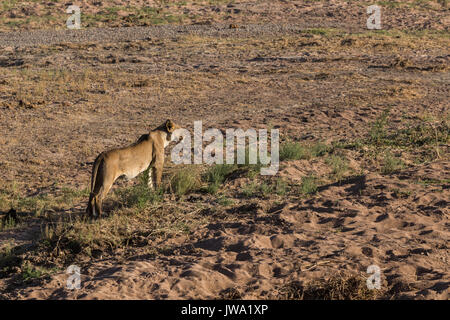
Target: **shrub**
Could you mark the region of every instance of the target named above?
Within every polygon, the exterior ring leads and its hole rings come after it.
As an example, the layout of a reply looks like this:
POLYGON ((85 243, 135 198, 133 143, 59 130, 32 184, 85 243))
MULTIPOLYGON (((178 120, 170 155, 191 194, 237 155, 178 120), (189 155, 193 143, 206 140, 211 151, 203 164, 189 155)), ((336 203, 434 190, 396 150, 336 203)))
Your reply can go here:
POLYGON ((309 145, 303 145, 297 142, 286 142, 281 146, 280 151, 280 161, 289 160, 293 160, 310 159, 315 157, 319 157, 323 156, 329 152, 331 148, 327 145, 323 143, 319 142, 309 145))
POLYGON ((305 195, 312 194, 316 192, 318 188, 316 181, 317 180, 315 177, 311 176, 305 176, 307 177, 303 177, 302 180, 300 187, 300 193, 304 194, 305 195))
POLYGON ((288 160, 294 160, 307 159, 308 157, 306 149, 303 146, 296 142, 288 142, 284 144, 283 144, 280 149, 280 159, 281 161, 288 160))
POLYGON ((128 188, 121 190, 116 191, 121 201, 125 206, 130 207, 137 207, 138 209, 142 209, 149 204, 153 204, 161 201, 163 194, 163 188, 153 190, 148 187, 148 168, 139 178, 138 184, 128 188))
POLYGON ((223 184, 229 174, 230 174, 236 169, 235 165, 220 164, 216 164, 207 170, 204 175, 204 179, 208 184, 207 189, 206 189, 208 193, 215 194, 218 190, 221 184, 223 184))
POLYGON ((341 157, 336 155, 333 155, 328 158, 327 158, 326 162, 332 169, 332 173, 336 178, 337 180, 341 180, 348 169, 348 163, 347 159, 341 157))
POLYGON ((386 153, 384 160, 382 171, 385 174, 389 174, 399 170, 403 168, 404 166, 404 162, 399 158, 395 157, 390 153, 386 153))
POLYGON ((187 168, 179 171, 174 174, 171 178, 169 183, 171 191, 180 196, 188 193, 196 189, 200 186, 200 180, 198 172, 189 168, 187 168))

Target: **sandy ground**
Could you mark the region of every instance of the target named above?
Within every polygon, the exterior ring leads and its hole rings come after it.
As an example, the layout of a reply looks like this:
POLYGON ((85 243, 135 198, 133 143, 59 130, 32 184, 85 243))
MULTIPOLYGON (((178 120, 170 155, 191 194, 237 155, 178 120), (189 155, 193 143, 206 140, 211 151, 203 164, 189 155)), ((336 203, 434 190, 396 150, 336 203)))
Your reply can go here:
MULTIPOLYGON (((63 289, 68 276, 60 273, 41 286, 21 289, 16 297, 23 299, 35 298, 39 299, 58 298, 81 299, 211 299, 219 297, 221 292, 229 288, 237 289, 243 299, 279 298, 280 289, 289 279, 304 280, 315 278, 326 278, 337 269, 341 271, 356 270, 364 274, 368 265, 375 264, 382 268, 383 284, 391 283, 392 294, 399 290, 404 298, 448 299, 448 219, 449 210, 441 196, 430 190, 420 188, 412 201, 396 199, 389 190, 405 185, 404 177, 382 177, 375 175, 369 175, 363 178, 339 185, 326 186, 312 199, 291 203, 287 201, 274 208, 266 207, 270 203, 258 201, 233 210, 236 221, 211 223, 196 231, 188 240, 181 237, 153 245, 170 246, 170 251, 164 255, 154 258, 147 255, 136 255, 120 263, 110 259, 100 259, 82 271, 82 289, 73 291, 63 289), (360 190, 362 195, 355 197, 360 190)), ((405 174, 417 176, 427 175, 437 167, 448 171, 448 164, 437 163, 432 166, 426 166, 405 174)))
MULTIPOLYGON (((407 122, 418 123, 425 117, 436 119, 436 124, 448 118, 449 68, 447 11, 438 6, 428 9, 389 8, 386 22, 390 29, 433 31, 425 36, 406 36, 395 31, 368 34, 358 22, 365 15, 354 9, 359 5, 338 1, 312 3, 279 1, 270 10, 265 2, 238 2, 231 7, 217 3, 218 10, 239 9, 231 18, 203 15, 190 22, 209 20, 211 25, 143 27, 112 29, 89 29, 78 31, 40 31, 0 34, 0 84, 2 92, 0 99, 0 181, 5 187, 14 182, 25 197, 58 194, 65 185, 78 190, 88 187, 92 162, 98 153, 109 148, 130 143, 147 130, 170 118, 191 130, 195 120, 202 120, 205 128, 279 128, 283 140, 337 142, 351 142, 366 137, 371 126, 387 107, 391 107, 389 130, 403 128, 407 122), (238 23, 239 28, 230 30, 228 22, 238 23)), ((300 196, 294 194, 242 197, 241 190, 251 182, 246 176, 225 181, 222 192, 234 202, 230 205, 218 205, 215 198, 196 193, 179 200, 167 200, 160 211, 183 207, 178 213, 188 219, 206 220, 187 234, 153 237, 139 235, 126 251, 107 252, 93 257, 79 257, 54 266, 56 270, 46 277, 28 282, 20 282, 20 270, 0 279, 1 297, 13 299, 211 299, 221 297, 232 287, 242 299, 283 298, 283 290, 289 283, 325 279, 340 274, 354 273, 367 277, 367 266, 375 264, 381 267, 384 298, 400 299, 448 299, 450 290, 449 249, 449 146, 447 137, 437 156, 425 146, 394 150, 406 165, 402 169, 387 173, 381 171, 377 151, 369 157, 363 149, 342 151, 349 164, 349 173, 339 181, 329 180, 332 171, 324 158, 284 161, 278 176, 294 185, 310 174, 326 178, 314 195, 300 196), (82 289, 73 291, 67 290, 65 268, 72 263, 82 266, 82 289), (158 248, 158 254, 148 252, 148 248, 158 248)), ((25 225, 0 232, 1 247, 8 245, 34 247, 44 222, 34 217, 25 225)), ((71 207, 51 214, 62 215, 82 213, 87 199, 80 198, 71 207)), ((168 162, 167 173, 177 167, 168 162)), ((202 10, 194 4, 189 10, 202 10)))

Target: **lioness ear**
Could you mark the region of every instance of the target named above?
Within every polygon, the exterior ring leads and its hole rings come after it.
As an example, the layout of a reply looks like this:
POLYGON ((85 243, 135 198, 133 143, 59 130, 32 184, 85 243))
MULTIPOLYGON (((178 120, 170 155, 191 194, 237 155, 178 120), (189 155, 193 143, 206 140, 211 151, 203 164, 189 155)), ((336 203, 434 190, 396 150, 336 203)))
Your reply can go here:
POLYGON ((173 132, 174 130, 174 125, 172 121, 171 120, 167 120, 165 126, 166 124, 166 128, 169 133, 173 132))

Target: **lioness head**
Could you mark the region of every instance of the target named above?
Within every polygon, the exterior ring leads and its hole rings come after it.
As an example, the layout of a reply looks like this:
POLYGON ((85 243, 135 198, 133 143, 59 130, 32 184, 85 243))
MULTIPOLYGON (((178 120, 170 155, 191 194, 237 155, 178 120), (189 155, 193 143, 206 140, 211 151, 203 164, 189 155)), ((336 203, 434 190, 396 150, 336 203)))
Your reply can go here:
POLYGON ((169 118, 165 123, 165 130, 167 133, 167 140, 170 141, 172 140, 172 134, 176 129, 181 128, 171 120, 169 118))

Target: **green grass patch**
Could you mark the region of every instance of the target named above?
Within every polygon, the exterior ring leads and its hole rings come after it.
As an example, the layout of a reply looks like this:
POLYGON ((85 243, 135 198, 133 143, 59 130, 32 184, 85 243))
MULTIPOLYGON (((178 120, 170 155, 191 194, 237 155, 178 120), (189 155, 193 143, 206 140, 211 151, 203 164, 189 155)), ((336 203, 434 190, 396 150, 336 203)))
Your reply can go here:
POLYGON ((331 149, 331 147, 325 144, 319 142, 309 145, 302 144, 298 142, 287 142, 282 144, 280 148, 280 160, 282 161, 289 160, 293 160, 310 159, 315 157, 319 157, 323 156, 328 153, 331 149))
POLYGON ((28 282, 34 279, 38 279, 47 274, 49 272, 41 268, 34 266, 28 261, 27 261, 22 265, 21 270, 21 272, 22 278, 24 282, 28 282))
POLYGON ((237 166, 235 165, 220 164, 216 164, 208 168, 206 172, 203 175, 203 179, 207 184, 206 190, 208 193, 215 194, 223 183, 224 183, 226 179, 232 172, 236 170, 237 166))
POLYGON ((385 155, 383 162, 382 171, 383 174, 389 174, 395 172, 404 168, 405 166, 404 162, 399 158, 394 156, 389 152, 388 151, 385 155))
POLYGON ((448 119, 440 122, 432 123, 429 121, 425 120, 418 124, 409 124, 404 128, 389 130, 387 126, 389 122, 389 110, 385 110, 380 117, 378 117, 371 127, 366 143, 370 145, 380 146, 384 147, 388 146, 406 148, 410 148, 435 145, 437 147, 441 144, 446 144, 450 142, 450 128, 448 119))
POLYGON ((139 176, 139 182, 135 185, 131 187, 117 190, 115 193, 119 198, 120 201, 124 206, 132 208, 143 209, 148 205, 154 204, 162 201, 163 195, 163 188, 153 190, 148 187, 148 168, 143 174, 139 176))
POLYGON ((386 138, 387 134, 386 126, 388 122, 388 117, 390 112, 389 108, 382 113, 382 115, 375 120, 371 127, 369 134, 368 142, 372 144, 379 145, 380 145, 382 141, 386 138))
POLYGON ((286 181, 280 178, 270 180, 268 179, 261 181, 252 181, 251 183, 247 184, 243 187, 241 192, 243 196, 248 198, 253 197, 262 197, 266 198, 273 195, 284 196, 289 192, 289 185, 286 181))
POLYGON ((288 182, 287 182, 281 178, 277 178, 275 182, 275 184, 273 190, 276 194, 280 196, 284 196, 288 193, 289 189, 289 185, 288 182))
POLYGON ((423 180, 418 180, 417 183, 420 184, 427 186, 428 185, 441 185, 450 184, 450 179, 436 180, 438 179, 421 179, 423 180))
POLYGON ((349 168, 348 165, 348 160, 341 156, 337 155, 331 155, 326 159, 326 163, 331 167, 333 177, 339 181, 340 180, 344 177, 349 168))
POLYGON ((7 276, 11 273, 15 272, 17 268, 19 268, 22 263, 22 260, 19 255, 16 254, 16 250, 9 245, 6 246, 0 250, 0 278, 6 277, 7 276))
POLYGON ((231 199, 225 196, 221 196, 217 198, 216 202, 220 205, 225 206, 229 206, 234 204, 234 201, 231 199))
POLYGON ((317 178, 313 176, 306 176, 304 177, 303 177, 300 185, 299 192, 304 195, 310 195, 316 193, 318 189, 318 185, 317 178))
POLYGON ((96 26, 100 23, 117 22, 123 21, 132 25, 140 26, 177 23, 181 23, 187 16, 183 14, 174 15, 166 12, 165 8, 159 7, 152 7, 146 6, 142 7, 124 6, 117 6, 115 7, 108 7, 96 14, 90 14, 82 15, 81 20, 83 26, 96 26), (119 11, 127 13, 125 16, 119 16, 119 11))
POLYGON ((6 211, 13 208, 22 215, 39 217, 45 212, 51 209, 55 210, 59 210, 72 207, 75 204, 89 196, 89 191, 87 188, 79 190, 66 187, 64 187, 54 195, 50 195, 45 193, 31 196, 25 196, 20 192, 19 187, 16 183, 11 183, 0 190, 0 210, 6 211))
POLYGON ((4 218, 0 219, 0 231, 11 229, 12 229, 18 225, 18 221, 16 219, 9 217, 2 217, 4 218))
POLYGON ((259 191, 259 184, 256 182, 254 181, 246 185, 242 188, 242 195, 247 198, 253 197, 257 195, 259 191))

